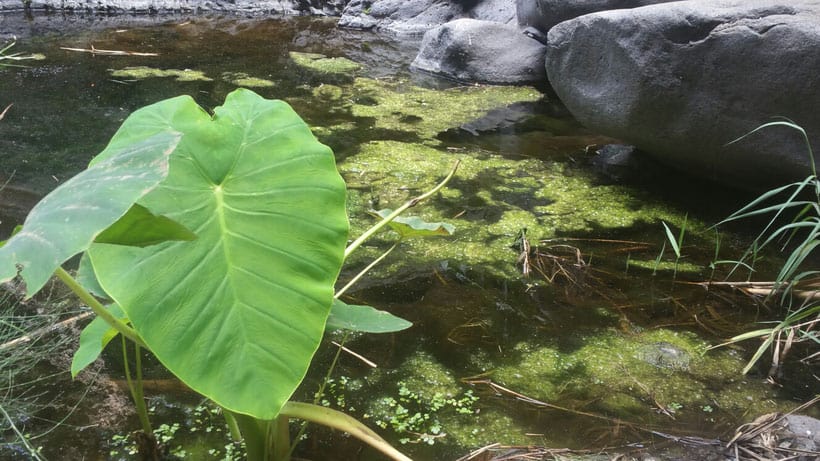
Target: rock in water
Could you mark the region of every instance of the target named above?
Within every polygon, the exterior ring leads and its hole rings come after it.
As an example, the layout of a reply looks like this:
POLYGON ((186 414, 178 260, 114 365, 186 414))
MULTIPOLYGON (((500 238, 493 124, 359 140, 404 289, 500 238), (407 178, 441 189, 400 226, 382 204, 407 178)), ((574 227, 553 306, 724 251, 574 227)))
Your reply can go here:
POLYGON ((546 32, 557 24, 570 19, 587 14, 602 11, 618 9, 633 8, 660 3, 665 3, 677 0, 516 0, 516 11, 518 23, 523 26, 531 26, 546 32))
POLYGON ((804 178, 811 172, 805 142, 797 131, 780 127, 765 129, 731 145, 726 144, 778 116, 787 117, 806 129, 814 147, 820 146, 820 26, 820 0, 691 0, 624 10, 615 10, 581 16, 553 27, 548 34, 546 73, 553 88, 575 117, 590 129, 625 141, 667 163, 703 177, 755 189, 804 178))
POLYGON ((419 54, 412 63, 413 68, 460 81, 504 84, 521 83, 540 83, 546 81, 546 73, 544 69, 545 46, 536 40, 524 34, 515 26, 492 22, 469 19, 457 19, 427 32, 424 36, 419 54))

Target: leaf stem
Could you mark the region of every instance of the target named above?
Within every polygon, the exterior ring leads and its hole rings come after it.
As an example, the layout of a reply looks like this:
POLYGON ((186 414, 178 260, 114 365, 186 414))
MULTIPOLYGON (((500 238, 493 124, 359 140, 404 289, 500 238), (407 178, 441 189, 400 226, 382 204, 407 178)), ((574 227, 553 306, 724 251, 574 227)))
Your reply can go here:
POLYGON ((438 192, 442 188, 450 181, 455 174, 460 164, 460 160, 456 160, 448 175, 437 185, 429 191, 406 202, 386 217, 366 231, 346 248, 344 254, 345 259, 363 243, 382 228, 406 210, 414 206, 438 192))
POLYGON ((89 306, 96 315, 100 317, 124 336, 140 346, 150 349, 139 336, 136 331, 114 316, 95 298, 61 267, 58 267, 54 274, 85 303, 89 306))
POLYGON ((387 250, 381 255, 373 261, 348 282, 345 286, 336 292, 333 299, 338 299, 342 295, 360 279, 365 275, 375 266, 385 258, 398 246, 402 239, 399 239, 387 250))
POLYGON ((288 401, 282 409, 280 415, 306 420, 346 432, 371 446, 396 461, 413 461, 394 448, 377 434, 360 422, 347 414, 328 408, 307 403, 288 401))

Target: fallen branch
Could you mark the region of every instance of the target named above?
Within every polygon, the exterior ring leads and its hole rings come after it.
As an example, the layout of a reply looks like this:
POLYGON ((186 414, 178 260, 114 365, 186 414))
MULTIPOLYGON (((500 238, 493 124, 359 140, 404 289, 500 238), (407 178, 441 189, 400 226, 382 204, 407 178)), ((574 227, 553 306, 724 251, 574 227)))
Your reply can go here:
POLYGON ((0 121, 1 119, 2 121, 6 114, 13 105, 13 103, 11 103, 1 112, 0 113, 0 121))
POLYGON ((27 343, 44 335, 71 325, 94 314, 92 311, 83 313, 62 321, 36 330, 30 333, 7 342, 0 345, 0 351, 4 351, 21 344, 27 343))
POLYGON ((68 51, 81 52, 91 53, 93 55, 118 56, 143 56, 147 57, 154 56, 159 56, 159 53, 153 53, 135 52, 129 51, 113 50, 97 49, 92 45, 90 49, 75 48, 65 47, 60 47, 60 49, 68 51))

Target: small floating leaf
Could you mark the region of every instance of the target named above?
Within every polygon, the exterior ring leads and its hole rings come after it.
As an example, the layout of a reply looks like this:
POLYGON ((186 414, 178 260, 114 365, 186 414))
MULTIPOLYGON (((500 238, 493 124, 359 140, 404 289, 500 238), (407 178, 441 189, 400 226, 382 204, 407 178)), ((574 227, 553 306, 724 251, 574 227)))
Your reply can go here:
MULTIPOLYGON (((402 238, 413 237, 421 237, 439 235, 443 235, 448 236, 453 234, 455 230, 454 226, 448 223, 437 222, 433 223, 426 222, 419 217, 415 216, 400 217, 396 218, 388 224, 392 230, 398 233, 402 238)), ((373 212, 374 215, 381 218, 385 218, 390 215, 393 211, 392 209, 385 209, 373 212)))
POLYGON ((412 323, 408 321, 384 311, 379 310, 369 306, 359 305, 349 305, 337 299, 333 303, 327 322, 327 329, 343 329, 360 332, 373 333, 387 333, 399 331, 412 327, 412 323))

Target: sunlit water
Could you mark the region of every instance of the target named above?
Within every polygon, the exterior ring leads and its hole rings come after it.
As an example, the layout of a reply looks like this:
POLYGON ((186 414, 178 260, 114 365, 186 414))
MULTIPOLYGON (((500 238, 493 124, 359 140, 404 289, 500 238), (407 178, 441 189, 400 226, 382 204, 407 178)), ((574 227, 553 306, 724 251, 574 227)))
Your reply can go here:
MULTIPOLYGON (((811 394, 811 380, 800 381, 807 368, 792 364, 780 387, 763 383, 761 375, 740 376, 738 372, 750 354, 745 348, 705 352, 705 347, 747 329, 766 315, 747 298, 728 291, 716 293, 679 282, 709 280, 715 245, 705 228, 744 202, 745 197, 661 170, 628 186, 610 188, 611 179, 593 173, 585 146, 608 141, 581 128, 548 93, 517 104, 500 128, 474 123, 435 124, 433 135, 425 134, 427 113, 443 110, 432 97, 424 111, 364 116, 367 106, 385 104, 379 95, 361 90, 365 85, 387 84, 392 96, 457 85, 407 71, 418 42, 397 42, 368 33, 337 30, 332 20, 310 18, 250 19, 222 18, 172 18, 147 26, 73 18, 71 27, 58 17, 33 22, 7 16, 2 24, 23 33, 14 51, 45 54, 45 60, 25 62, 29 67, 0 69, 0 108, 14 104, 0 124, 1 173, 8 186, 2 200, 3 230, 7 233, 36 199, 84 168, 133 109, 185 93, 210 111, 246 78, 263 97, 286 99, 334 150, 351 189, 352 217, 361 220, 363 203, 396 200, 426 187, 401 181, 422 171, 411 164, 395 168, 398 195, 368 185, 362 167, 372 146, 429 151, 443 158, 460 155, 488 168, 450 185, 459 195, 445 195, 432 207, 459 227, 500 228, 485 241, 487 253, 502 255, 498 259, 481 258, 469 236, 428 245, 412 246, 354 293, 352 300, 368 303, 414 321, 414 328, 396 335, 349 337, 347 345, 379 366, 374 369, 351 355, 342 354, 326 397, 327 403, 356 415, 417 459, 454 459, 489 443, 581 448, 653 443, 664 440, 652 432, 724 438, 738 424, 762 412, 789 408, 811 394), (636 263, 655 259, 665 238, 658 219, 666 210, 619 227, 611 216, 593 217, 598 212, 611 214, 609 194, 617 194, 620 210, 668 209, 669 220, 686 218, 702 233, 693 237, 684 261, 696 267, 673 274, 668 253, 659 272, 636 263), (545 238, 529 279, 521 275, 519 228, 502 228, 510 209, 534 215, 546 230, 527 228, 532 245, 545 238), (295 63, 291 51, 347 58, 362 66, 354 75, 317 73, 295 63), (601 202, 570 208, 556 191, 553 198, 535 196, 539 187, 558 183, 589 189, 585 194, 601 193, 601 202), (120 76, 116 71, 137 66, 174 71, 183 78, 120 76), (153 53, 159 56, 108 56, 64 50, 59 47, 153 53), (474 246, 460 254, 461 243, 474 246), (400 122, 389 126, 388 115, 400 122)), ((123 394, 119 354, 113 346, 90 394, 74 409, 92 377, 69 385, 65 373, 41 385, 56 402, 27 415, 23 406, 13 415, 28 434, 39 435, 69 413, 63 426, 34 440, 49 459, 116 459, 129 457, 113 438, 139 427, 134 417, 121 418, 123 399, 95 402, 107 391, 123 394), (115 407, 106 419, 105 404, 115 407)), ((222 458, 226 441, 220 419, 158 367, 148 369, 147 388, 157 423, 181 424, 170 445, 184 449, 190 459, 222 458)), ((311 428, 298 453, 311 459, 378 459, 376 455, 347 438, 311 428)), ((328 341, 342 337, 335 333, 320 350, 316 365, 296 397, 310 400, 336 349, 328 341)), ((742 233, 724 236, 724 251, 736 251, 745 238, 742 233)), ((0 458, 26 459, 17 445, 4 447, 0 458)), ((426 184, 447 172, 442 169, 418 182, 426 184)), ((373 167, 377 180, 393 174, 373 167)))

